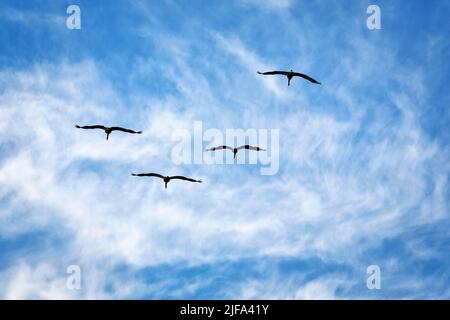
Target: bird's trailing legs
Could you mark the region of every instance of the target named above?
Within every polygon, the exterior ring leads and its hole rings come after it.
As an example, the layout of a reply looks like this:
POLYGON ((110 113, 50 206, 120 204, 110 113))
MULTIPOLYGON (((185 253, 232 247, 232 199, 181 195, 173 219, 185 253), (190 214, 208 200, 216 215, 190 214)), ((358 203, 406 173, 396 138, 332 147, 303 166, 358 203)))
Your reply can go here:
POLYGON ((107 142, 109 138, 109 134, 110 135, 112 131, 111 128, 107 128, 105 129, 106 137, 107 142))
POLYGON ((163 176, 163 180, 165 185, 165 189, 167 189, 168 182, 170 181, 170 177, 169 176, 165 176, 164 178, 163 176))

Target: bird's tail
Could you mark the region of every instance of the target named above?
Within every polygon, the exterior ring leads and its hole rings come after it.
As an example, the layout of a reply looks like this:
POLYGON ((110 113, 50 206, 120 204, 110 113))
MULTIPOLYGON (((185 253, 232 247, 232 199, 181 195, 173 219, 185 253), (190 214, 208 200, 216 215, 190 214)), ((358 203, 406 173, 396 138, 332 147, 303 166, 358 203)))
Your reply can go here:
POLYGON ((78 125, 75 125, 76 128, 82 128, 78 125))
POLYGON ((132 176, 137 176, 137 174, 131 173, 132 176))
POLYGON ((106 136, 106 140, 108 141, 109 137, 109 132, 106 136))
POLYGON ((139 132, 135 132, 138 134, 142 134, 143 131, 137 131, 139 132))
POLYGON ((167 189, 167 182, 165 182, 165 189, 167 189))

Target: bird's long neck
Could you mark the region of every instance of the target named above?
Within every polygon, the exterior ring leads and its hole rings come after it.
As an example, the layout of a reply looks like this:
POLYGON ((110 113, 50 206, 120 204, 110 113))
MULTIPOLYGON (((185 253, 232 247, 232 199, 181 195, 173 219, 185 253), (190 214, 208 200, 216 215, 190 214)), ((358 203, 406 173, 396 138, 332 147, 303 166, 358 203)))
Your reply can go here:
POLYGON ((110 133, 107 133, 106 136, 106 140, 108 140, 109 136, 110 133))
POLYGON ((169 183, 165 181, 164 184, 165 182, 165 189, 167 189, 167 184, 169 183))

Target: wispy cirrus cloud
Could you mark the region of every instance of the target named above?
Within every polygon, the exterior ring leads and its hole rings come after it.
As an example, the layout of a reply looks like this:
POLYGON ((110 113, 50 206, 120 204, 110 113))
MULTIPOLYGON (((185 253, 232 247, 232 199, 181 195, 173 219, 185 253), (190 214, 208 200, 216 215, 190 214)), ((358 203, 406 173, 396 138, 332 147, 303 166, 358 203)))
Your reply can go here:
POLYGON ((22 25, 32 26, 38 24, 45 24, 65 26, 65 22, 66 20, 64 16, 53 13, 39 13, 32 11, 21 10, 11 7, 5 6, 1 9, 0 19, 17 23, 19 23, 22 25))
POLYGON ((278 0, 280 1, 272 0, 263 0, 259 1, 253 0, 240 0, 241 3, 245 5, 249 5, 257 7, 265 11, 276 10, 285 10, 290 8, 294 3, 294 1, 290 0, 278 0))

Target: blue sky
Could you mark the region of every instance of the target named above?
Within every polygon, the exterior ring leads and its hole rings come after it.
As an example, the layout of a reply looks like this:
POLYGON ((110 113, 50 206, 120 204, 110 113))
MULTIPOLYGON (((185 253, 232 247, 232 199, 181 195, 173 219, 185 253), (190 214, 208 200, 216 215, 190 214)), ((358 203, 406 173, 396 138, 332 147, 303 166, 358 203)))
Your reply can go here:
POLYGON ((0 298, 214 299, 262 298, 285 299, 450 299, 449 172, 449 73, 449 1, 268 1, 244 0, 220 1, 3 1, 0 9, 0 298), (259 165, 181 165, 173 163, 174 131, 182 129, 192 132, 194 121, 202 121, 204 129, 279 129, 279 171, 273 176, 260 175, 259 165), (200 178, 205 182, 194 186, 172 182, 166 191, 159 181, 131 178, 129 174, 136 171, 155 171, 171 175, 182 174, 200 178), (76 130, 74 124, 102 123, 144 130, 142 136, 113 135, 107 143, 102 133, 76 130), (322 82, 321 87, 296 78, 288 88, 286 79, 257 76, 255 71, 291 69, 308 74, 322 82), (81 30, 66 29, 66 8, 73 3, 81 8, 81 30), (68 291, 66 267, 77 264, 81 269, 82 289, 68 291), (373 3, 381 8, 381 30, 368 30, 366 8, 373 3), (368 265, 381 267, 381 290, 371 290, 366 287, 368 265))

